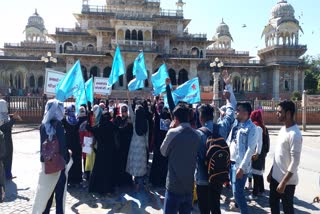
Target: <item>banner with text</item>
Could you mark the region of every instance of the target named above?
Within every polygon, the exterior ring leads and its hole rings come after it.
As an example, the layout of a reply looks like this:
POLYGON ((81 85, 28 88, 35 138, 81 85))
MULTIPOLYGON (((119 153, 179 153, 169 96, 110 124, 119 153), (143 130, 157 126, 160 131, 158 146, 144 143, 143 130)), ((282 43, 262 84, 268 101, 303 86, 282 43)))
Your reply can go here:
POLYGON ((108 83, 108 78, 98 77, 94 77, 94 92, 95 94, 104 95, 109 95, 111 94, 112 86, 109 86, 108 83))
POLYGON ((48 95, 53 95, 54 97, 55 93, 56 87, 60 81, 60 80, 64 78, 65 74, 65 73, 57 71, 50 69, 46 69, 45 83, 44 88, 44 93, 48 95))

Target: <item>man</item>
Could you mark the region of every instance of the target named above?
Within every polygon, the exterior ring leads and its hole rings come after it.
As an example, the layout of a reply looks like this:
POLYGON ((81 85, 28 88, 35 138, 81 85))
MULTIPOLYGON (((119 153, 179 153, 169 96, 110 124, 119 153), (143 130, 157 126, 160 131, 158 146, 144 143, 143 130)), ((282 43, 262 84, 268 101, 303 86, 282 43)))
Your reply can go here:
POLYGON ((246 199, 244 193, 244 189, 248 174, 251 168, 251 159, 254 153, 256 148, 257 140, 256 126, 251 122, 250 117, 252 110, 251 103, 238 103, 237 106, 236 113, 237 125, 234 126, 228 138, 227 142, 229 146, 230 150, 231 170, 231 180, 233 192, 236 202, 239 207, 242 214, 248 214, 248 209, 246 199))
POLYGON ((201 105, 198 110, 199 114, 199 118, 202 128, 198 131, 201 136, 201 142, 200 147, 198 152, 196 177, 197 189, 198 203, 199 209, 201 214, 208 214, 213 213, 217 214, 221 213, 220 208, 220 197, 222 189, 222 183, 209 184, 208 172, 208 168, 206 164, 205 165, 206 159, 207 148, 206 144, 208 136, 212 135, 214 127, 219 129, 218 134, 226 140, 231 129, 234 121, 234 110, 230 101, 230 96, 234 103, 235 99, 232 89, 230 85, 230 77, 227 72, 224 72, 224 78, 226 85, 226 89, 230 89, 225 91, 226 104, 224 116, 219 119, 217 126, 214 126, 213 120, 214 114, 214 108, 210 105, 201 105), (201 131, 206 129, 206 132, 201 131))
POLYGON ((297 174, 300 158, 302 147, 302 136, 300 131, 294 119, 295 109, 295 104, 291 101, 282 101, 277 108, 277 117, 280 122, 284 124, 280 131, 278 135, 278 143, 275 150, 274 157, 273 166, 268 176, 268 182, 270 182, 270 196, 269 201, 272 213, 275 214, 280 213, 280 199, 281 199, 283 207, 284 214, 290 214, 294 213, 293 200, 296 186, 298 183, 298 174, 297 174))
POLYGON ((173 114, 174 119, 166 136, 160 148, 161 154, 166 157, 168 157, 168 171, 166 183, 166 191, 164 207, 164 214, 184 213, 183 214, 191 213, 192 208, 192 204, 194 181, 194 175, 196 164, 197 153, 200 143, 200 137, 195 130, 192 129, 189 123, 189 109, 186 105, 180 104, 174 108, 173 114))

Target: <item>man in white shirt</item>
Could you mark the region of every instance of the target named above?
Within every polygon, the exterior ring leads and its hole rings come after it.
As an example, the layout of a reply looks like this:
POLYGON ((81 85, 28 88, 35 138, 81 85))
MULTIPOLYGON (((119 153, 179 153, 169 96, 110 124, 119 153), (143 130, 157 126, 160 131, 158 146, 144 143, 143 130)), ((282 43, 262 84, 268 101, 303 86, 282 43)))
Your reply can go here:
POLYGON ((280 213, 280 199, 282 200, 283 210, 285 214, 293 214, 294 212, 293 200, 296 186, 298 183, 298 174, 297 174, 300 158, 302 147, 302 136, 298 126, 294 120, 295 108, 295 104, 291 101, 282 101, 277 108, 277 116, 278 120, 284 124, 279 133, 278 138, 278 142, 275 151, 273 165, 268 176, 268 182, 270 182, 270 196, 269 201, 271 209, 272 214, 276 214, 280 213))

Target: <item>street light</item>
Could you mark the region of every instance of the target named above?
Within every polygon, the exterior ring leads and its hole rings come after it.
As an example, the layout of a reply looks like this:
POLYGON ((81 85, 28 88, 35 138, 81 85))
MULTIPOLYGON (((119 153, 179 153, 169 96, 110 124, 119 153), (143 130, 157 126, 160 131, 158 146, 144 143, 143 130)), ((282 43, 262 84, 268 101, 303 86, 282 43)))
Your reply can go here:
POLYGON ((219 58, 215 58, 214 62, 210 63, 210 67, 213 68, 213 76, 214 80, 213 91, 213 99, 214 101, 219 99, 219 86, 220 72, 221 68, 225 65, 224 64, 219 58))
POLYGON ((46 63, 46 67, 49 68, 51 68, 51 63, 57 63, 57 58, 53 57, 52 58, 52 54, 53 53, 49 52, 48 51, 47 56, 43 56, 41 57, 41 61, 45 62, 46 63))

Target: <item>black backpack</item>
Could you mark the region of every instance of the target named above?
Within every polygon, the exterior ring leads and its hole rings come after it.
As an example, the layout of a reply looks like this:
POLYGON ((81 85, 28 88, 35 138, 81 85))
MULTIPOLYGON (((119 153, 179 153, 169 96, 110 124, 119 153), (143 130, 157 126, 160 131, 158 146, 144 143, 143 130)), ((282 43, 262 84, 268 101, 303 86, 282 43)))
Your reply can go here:
POLYGON ((137 110, 136 111, 135 128, 135 130, 138 136, 142 136, 146 134, 148 130, 148 122, 147 117, 145 111, 142 106, 139 106, 137 110))
POLYGON ((230 151, 228 146, 224 138, 220 136, 219 132, 219 128, 218 125, 214 124, 213 129, 213 133, 210 133, 208 129, 203 127, 199 129, 208 136, 207 138, 206 145, 207 149, 206 158, 206 163, 208 170, 209 179, 209 183, 217 183, 215 182, 222 183, 227 182, 229 178, 230 162, 230 151))

